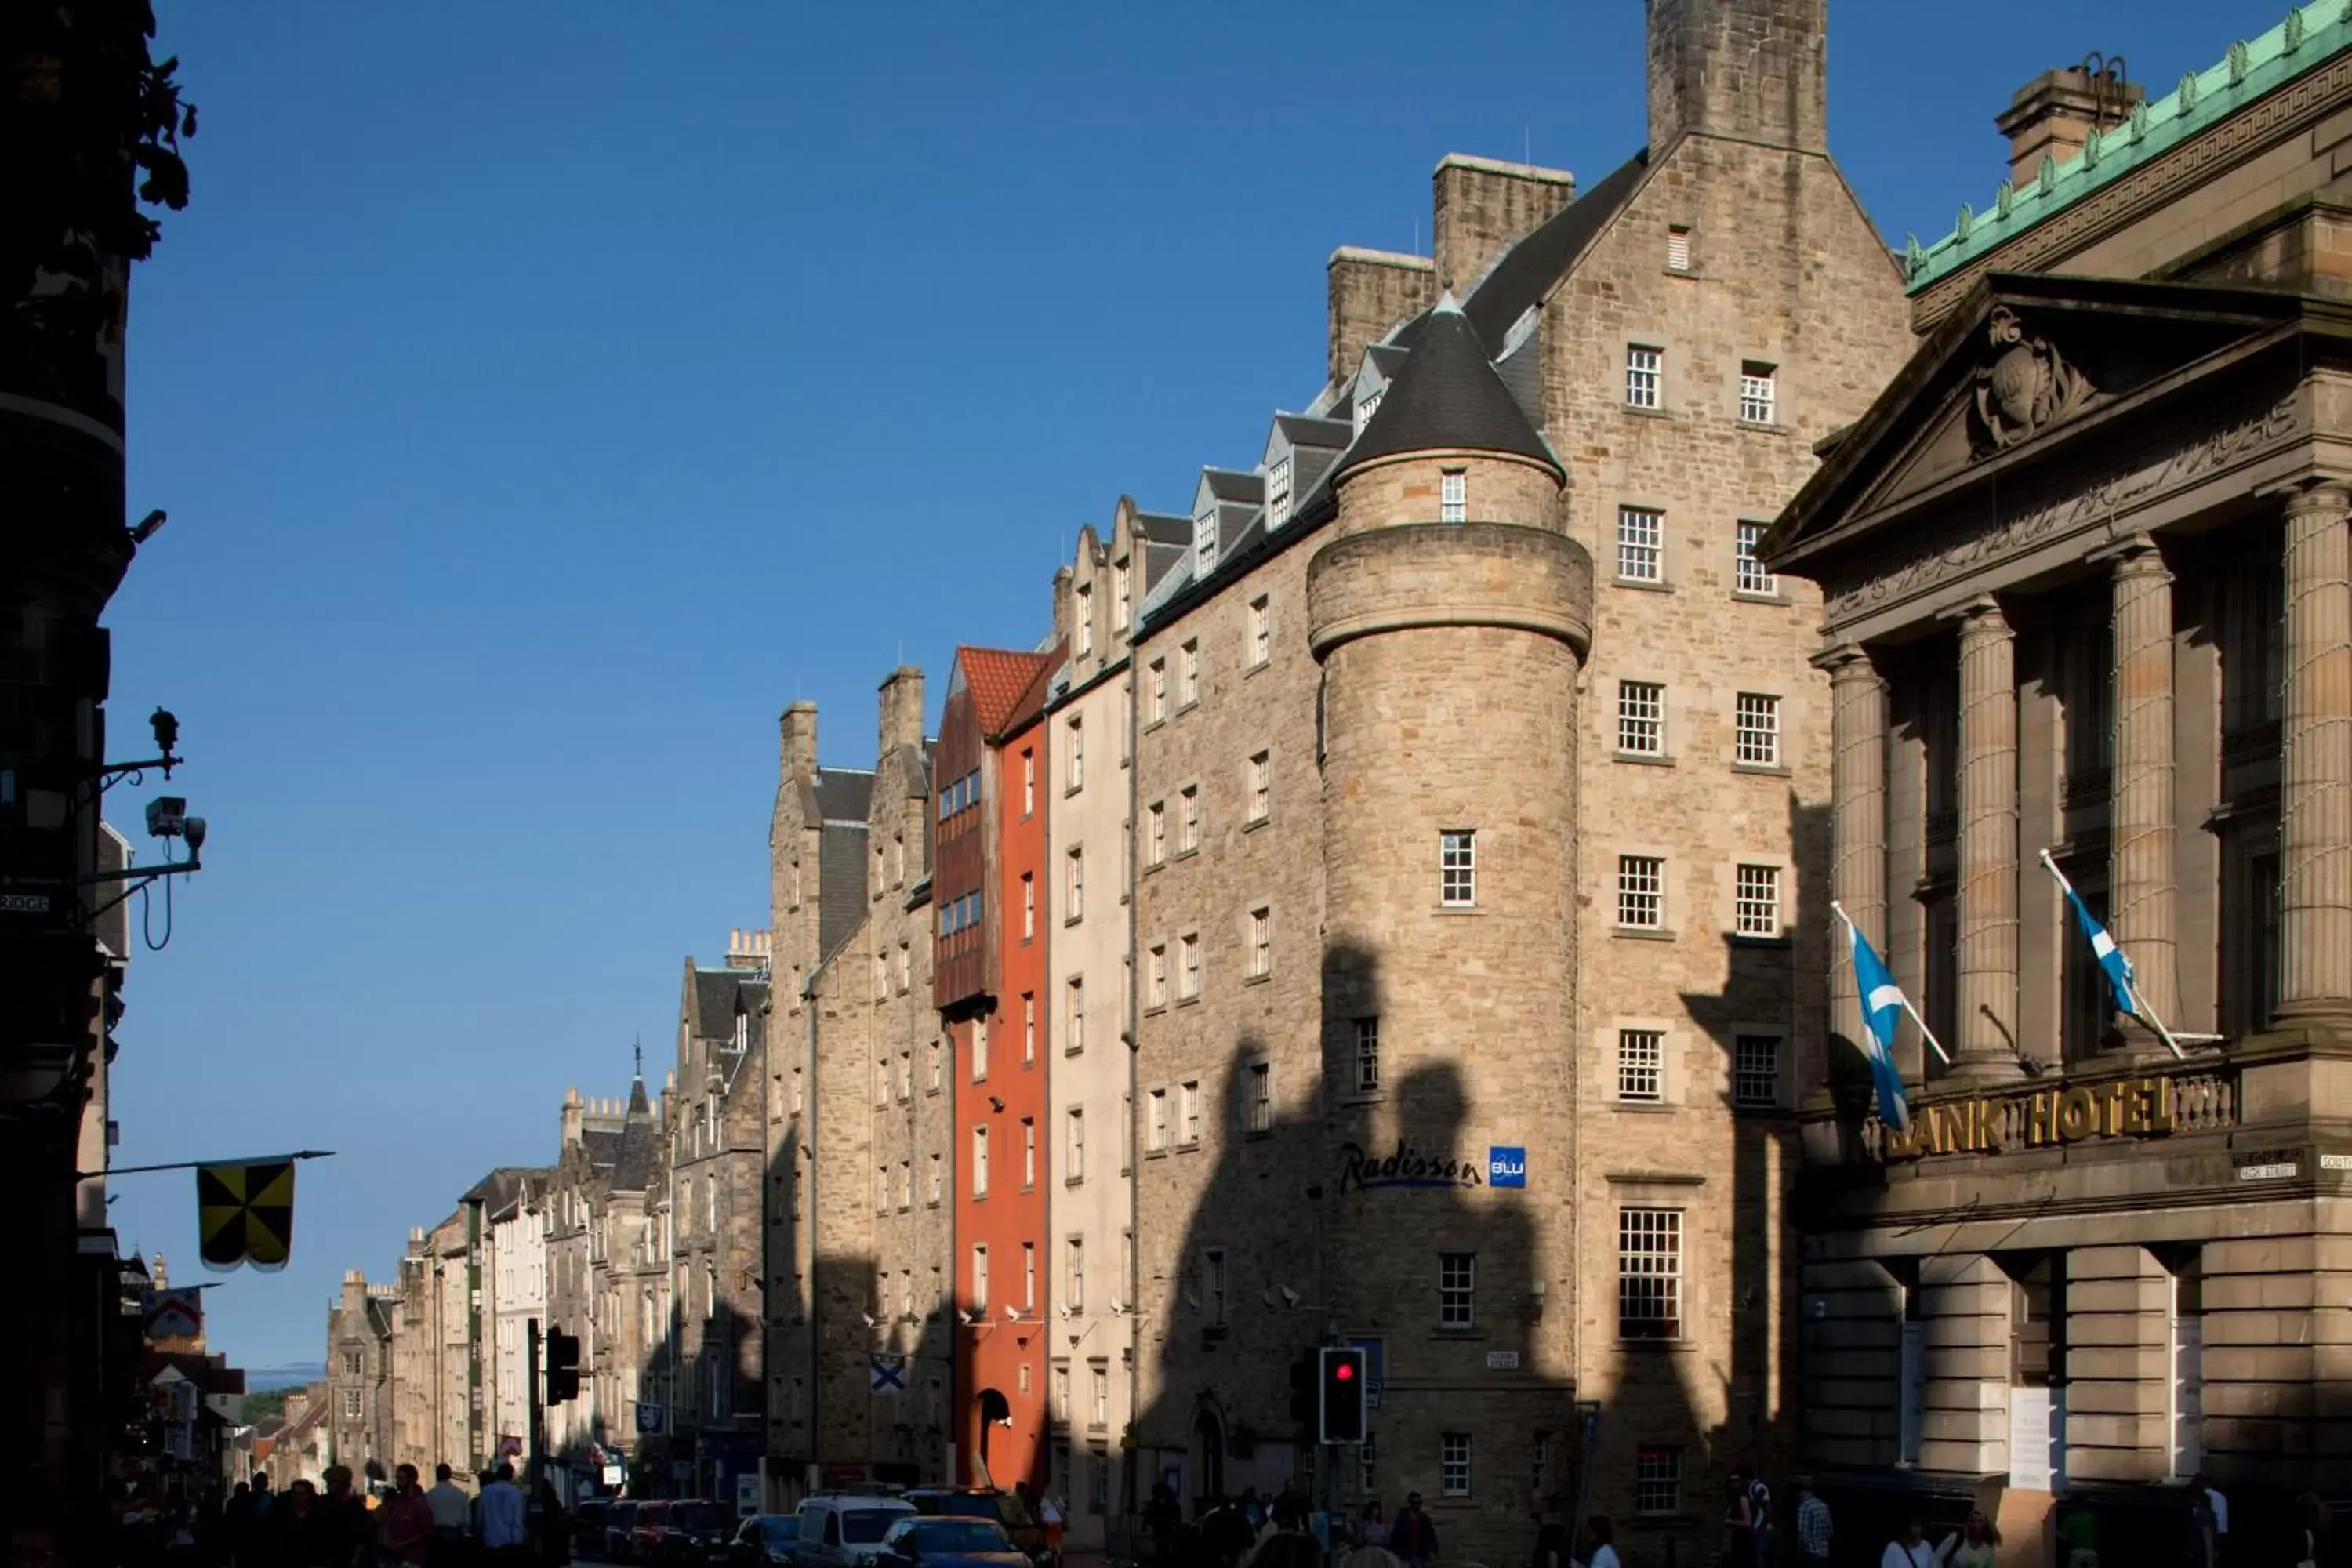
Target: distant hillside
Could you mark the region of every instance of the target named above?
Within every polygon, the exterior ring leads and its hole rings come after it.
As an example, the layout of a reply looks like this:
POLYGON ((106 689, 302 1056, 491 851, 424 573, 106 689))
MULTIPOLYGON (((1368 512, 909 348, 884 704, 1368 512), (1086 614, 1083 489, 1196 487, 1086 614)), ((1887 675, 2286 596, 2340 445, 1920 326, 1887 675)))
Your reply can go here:
POLYGON ((257 1393, 291 1388, 323 1380, 327 1376, 324 1363, 290 1363, 286 1365, 246 1369, 247 1392, 257 1393))

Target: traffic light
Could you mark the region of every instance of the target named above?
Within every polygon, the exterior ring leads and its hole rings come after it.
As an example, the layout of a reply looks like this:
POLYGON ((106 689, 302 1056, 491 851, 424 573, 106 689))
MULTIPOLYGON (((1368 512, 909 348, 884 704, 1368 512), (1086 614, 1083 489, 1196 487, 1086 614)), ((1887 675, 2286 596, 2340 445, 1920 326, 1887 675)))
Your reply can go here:
POLYGON ((545 1339, 546 1379, 545 1403, 551 1406, 575 1399, 579 1393, 579 1341, 577 1336, 551 1330, 545 1339))
POLYGON ((1366 1357, 1360 1348, 1327 1346, 1319 1349, 1319 1439, 1326 1444, 1354 1444, 1362 1442, 1366 1430, 1366 1357))

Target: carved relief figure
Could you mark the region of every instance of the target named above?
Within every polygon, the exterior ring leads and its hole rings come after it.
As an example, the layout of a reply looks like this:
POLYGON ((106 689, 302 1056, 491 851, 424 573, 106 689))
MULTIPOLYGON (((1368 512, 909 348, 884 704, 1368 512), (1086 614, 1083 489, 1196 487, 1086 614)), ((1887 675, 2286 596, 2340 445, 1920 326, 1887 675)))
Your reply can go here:
POLYGON ((2028 336, 2021 320, 2007 306, 1995 306, 1987 326, 1992 353, 1977 373, 1974 400, 1978 421, 1976 452, 1980 457, 2007 449, 2081 410, 2096 394, 2096 389, 2044 339, 2028 336))

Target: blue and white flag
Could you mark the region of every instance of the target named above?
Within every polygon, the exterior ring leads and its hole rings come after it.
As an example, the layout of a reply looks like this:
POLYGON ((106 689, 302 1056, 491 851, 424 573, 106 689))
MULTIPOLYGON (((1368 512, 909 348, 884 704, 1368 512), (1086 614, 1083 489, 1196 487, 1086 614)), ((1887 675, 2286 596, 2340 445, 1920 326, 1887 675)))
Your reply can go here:
POLYGON ((1893 1049, 1899 1021, 1908 1004, 1886 966, 1858 929, 1849 920, 1853 958, 1861 1006, 1864 1039, 1862 1045, 1875 1085, 1882 1123, 1894 1130, 1908 1131, 1910 1117, 1901 1076, 1894 1061, 1893 1049))
POLYGON ((2097 921, 2070 882, 2061 876, 2059 881, 2112 992, 2116 1011, 2145 1023, 2153 1023, 2137 993, 2134 969, 2128 959, 2101 923, 2097 921))

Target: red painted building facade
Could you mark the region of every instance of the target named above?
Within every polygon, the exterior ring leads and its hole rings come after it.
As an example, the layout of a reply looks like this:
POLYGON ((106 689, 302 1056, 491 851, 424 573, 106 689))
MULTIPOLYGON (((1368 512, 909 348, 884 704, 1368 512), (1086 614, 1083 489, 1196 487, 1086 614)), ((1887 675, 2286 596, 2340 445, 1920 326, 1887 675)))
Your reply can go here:
POLYGON ((933 894, 939 912, 934 994, 951 1047, 957 1178, 955 1194, 955 1438, 961 1480, 1009 1488, 1024 1481, 1043 1486, 1048 1478, 1046 1388, 1050 1312, 1046 1138, 1048 1132, 1045 896, 1047 751, 1042 716, 1047 680, 1063 655, 959 648, 933 763, 938 813, 933 894))

